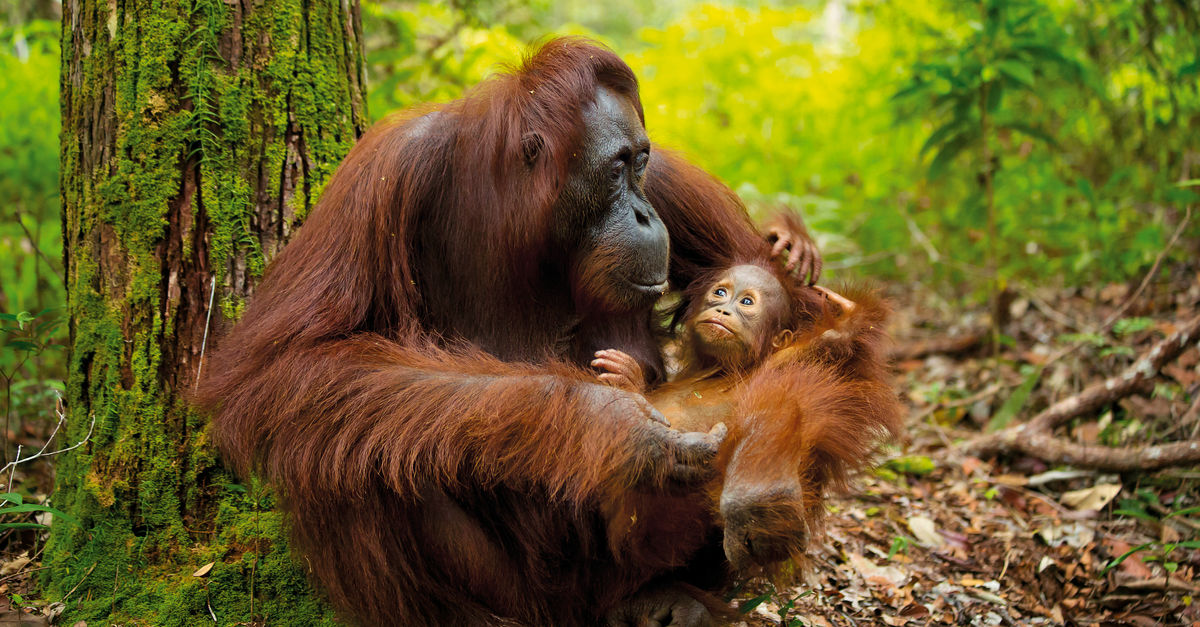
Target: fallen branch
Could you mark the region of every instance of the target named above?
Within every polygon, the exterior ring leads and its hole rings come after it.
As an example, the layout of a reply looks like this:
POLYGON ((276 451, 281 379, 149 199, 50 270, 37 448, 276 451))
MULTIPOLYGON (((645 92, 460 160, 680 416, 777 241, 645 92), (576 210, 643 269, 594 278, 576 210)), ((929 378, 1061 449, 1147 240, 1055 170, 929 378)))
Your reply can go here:
POLYGON ((1081 445, 1053 435, 1055 428, 1073 418, 1093 412, 1104 406, 1134 393, 1157 375, 1162 367, 1200 339, 1200 315, 1186 323, 1174 333, 1154 346, 1121 374, 1088 387, 1079 393, 1052 405, 1027 422, 968 442, 963 447, 964 453, 978 457, 990 457, 1005 452, 1017 451, 1050 462, 1111 471, 1150 470, 1173 466, 1200 463, 1200 441, 1188 441, 1159 445, 1115 448, 1081 445))
POLYGON ((971 332, 964 335, 945 337, 938 337, 920 341, 911 342, 901 346, 895 346, 889 353, 889 358, 895 361, 903 361, 921 358, 934 354, 954 354, 966 352, 973 349, 981 344, 986 336, 986 332, 971 332))

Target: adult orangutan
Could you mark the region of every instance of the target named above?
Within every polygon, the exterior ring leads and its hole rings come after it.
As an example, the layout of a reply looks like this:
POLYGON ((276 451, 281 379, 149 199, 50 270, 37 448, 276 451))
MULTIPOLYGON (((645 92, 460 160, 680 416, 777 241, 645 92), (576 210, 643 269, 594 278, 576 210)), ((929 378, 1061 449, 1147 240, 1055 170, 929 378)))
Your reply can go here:
MULTIPOLYGON (((460 100, 387 120, 366 133, 335 173, 305 225, 271 265, 240 322, 222 340, 196 398, 213 417, 213 441, 239 472, 258 469, 283 491, 299 549, 341 612, 368 625, 589 624, 608 616, 636 621, 653 616, 676 625, 700 625, 712 620, 694 583, 696 556, 721 542, 711 522, 698 537, 680 538, 667 560, 614 549, 602 507, 608 497, 634 489, 669 499, 701 489, 723 435, 671 431, 641 396, 594 382, 594 375, 581 369, 597 349, 614 347, 634 357, 652 382, 663 377, 650 306, 669 284, 688 285, 699 272, 768 247, 733 194, 709 175, 648 143, 634 74, 613 52, 580 39, 556 39, 544 45, 518 69, 486 81, 460 100)), ((876 415, 855 416, 852 430, 869 439, 885 424, 876 415)), ((833 476, 864 461, 852 455, 821 460, 833 476)))

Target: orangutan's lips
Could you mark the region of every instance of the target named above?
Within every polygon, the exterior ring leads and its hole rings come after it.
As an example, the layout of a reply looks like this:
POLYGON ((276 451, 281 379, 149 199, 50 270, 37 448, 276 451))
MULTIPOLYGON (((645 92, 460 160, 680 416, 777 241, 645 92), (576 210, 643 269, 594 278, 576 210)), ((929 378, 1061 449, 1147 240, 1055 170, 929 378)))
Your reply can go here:
POLYGON ((732 334, 733 332, 729 327, 716 318, 702 320, 701 323, 706 324, 717 326, 723 329, 727 332, 732 334))
POLYGON ((668 286, 668 282, 666 280, 656 283, 642 283, 634 281, 630 282, 636 291, 651 296, 658 297, 663 295, 666 293, 668 286))

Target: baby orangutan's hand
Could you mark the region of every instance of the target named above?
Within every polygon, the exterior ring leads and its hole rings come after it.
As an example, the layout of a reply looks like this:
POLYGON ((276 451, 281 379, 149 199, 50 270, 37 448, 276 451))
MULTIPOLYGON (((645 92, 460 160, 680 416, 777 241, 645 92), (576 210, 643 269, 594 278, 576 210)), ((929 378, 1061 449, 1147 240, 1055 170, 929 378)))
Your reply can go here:
POLYGON ((640 364, 631 356, 621 351, 614 349, 606 349, 595 352, 595 359, 590 363, 594 367, 606 371, 598 375, 599 381, 605 384, 639 394, 645 393, 645 378, 640 364))

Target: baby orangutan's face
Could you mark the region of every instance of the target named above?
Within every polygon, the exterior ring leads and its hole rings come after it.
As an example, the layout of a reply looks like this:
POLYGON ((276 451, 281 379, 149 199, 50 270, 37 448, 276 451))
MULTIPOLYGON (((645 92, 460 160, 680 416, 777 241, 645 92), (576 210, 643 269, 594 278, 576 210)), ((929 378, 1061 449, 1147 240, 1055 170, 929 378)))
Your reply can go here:
POLYGON ((763 268, 752 265, 740 265, 732 268, 721 276, 708 290, 696 314, 687 321, 698 356, 727 368, 745 368, 753 365, 778 332, 788 305, 786 296, 777 279, 763 268))

